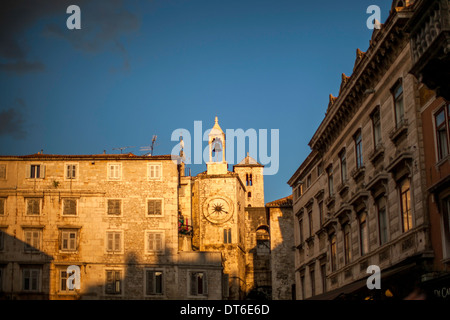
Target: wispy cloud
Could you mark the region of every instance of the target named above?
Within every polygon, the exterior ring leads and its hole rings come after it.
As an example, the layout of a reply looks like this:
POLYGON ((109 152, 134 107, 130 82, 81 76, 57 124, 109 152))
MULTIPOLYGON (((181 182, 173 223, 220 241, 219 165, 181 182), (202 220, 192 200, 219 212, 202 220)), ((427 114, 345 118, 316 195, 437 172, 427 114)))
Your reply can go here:
POLYGON ((25 139, 27 135, 25 128, 26 122, 25 112, 26 114, 26 106, 25 102, 21 99, 17 98, 12 106, 5 110, 0 111, 0 136, 10 136, 18 140, 25 139))

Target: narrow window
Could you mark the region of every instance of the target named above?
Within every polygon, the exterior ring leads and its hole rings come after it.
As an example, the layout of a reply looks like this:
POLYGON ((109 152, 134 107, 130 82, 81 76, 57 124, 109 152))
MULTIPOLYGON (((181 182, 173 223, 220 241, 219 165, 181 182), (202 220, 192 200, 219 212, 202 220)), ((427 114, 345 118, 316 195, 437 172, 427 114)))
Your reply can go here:
POLYGON ((223 233, 224 243, 227 244, 232 243, 231 232, 231 228, 225 228, 224 230, 223 228, 223 233))
POLYGON ((347 264, 351 262, 351 231, 349 223, 346 223, 344 227, 344 247, 345 259, 345 263, 347 264))
POLYGON ((313 221, 312 208, 309 208, 308 213, 308 219, 309 231, 309 235, 310 237, 313 236, 313 221))
POLYGON ((340 152, 339 156, 340 158, 341 176, 341 181, 343 185, 347 180, 347 169, 346 156, 346 152, 345 148, 340 152))
POLYGON ((332 271, 336 271, 337 269, 337 249, 336 236, 334 233, 330 238, 330 242, 331 260, 331 269, 332 271))
POLYGON ((448 155, 448 132, 446 116, 446 109, 442 109, 436 114, 435 119, 436 132, 437 144, 438 156, 438 160, 440 160, 444 158, 448 155))
POLYGON ((6 199, 4 198, 0 198, 0 216, 5 215, 5 213, 6 209, 5 211, 6 199))
POLYGON ((6 165, 4 164, 0 164, 0 180, 5 180, 6 178, 6 165))
POLYGON ((66 179, 76 179, 76 165, 74 164, 70 164, 66 165, 66 179))
POLYGON ((31 165, 30 168, 30 178, 41 178, 41 165, 31 165))
POLYGON ((363 167, 363 162, 362 143, 362 137, 361 130, 358 130, 354 137, 355 146, 356 164, 357 169, 363 167))
POLYGON ((303 221, 301 218, 299 221, 299 240, 301 244, 304 240, 303 231, 303 221))
POLYGON ((322 226, 323 220, 324 219, 323 212, 324 214, 323 209, 323 201, 320 201, 318 205, 319 210, 319 214, 320 226, 322 226))
POLYGON ((333 174, 333 170, 331 164, 327 169, 328 183, 328 187, 329 195, 330 197, 334 195, 334 189, 333 174))
POLYGON ((368 253, 369 249, 368 229, 367 220, 367 214, 364 212, 359 215, 360 240, 361 256, 362 256, 368 253))
POLYGON ((146 273, 146 295, 161 295, 164 293, 163 290, 163 273, 164 272, 160 271, 147 270, 146 273))
POLYGON ((326 291, 326 264, 321 264, 320 269, 321 273, 322 285, 322 292, 325 293, 326 291))
POLYGON ((410 190, 410 183, 409 179, 404 179, 400 184, 400 201, 402 221, 403 231, 404 233, 412 228, 412 216, 410 200, 411 195, 410 190))
POLYGON ((373 113, 371 117, 372 123, 373 136, 374 144, 374 149, 377 149, 377 147, 381 142, 381 130, 380 111, 378 106, 377 108, 373 113))
POLYGON ((396 128, 398 128, 403 124, 404 118, 404 107, 403 94, 403 90, 402 83, 400 82, 394 87, 393 94, 394 98, 395 114, 396 128))
POLYGON ((388 225, 387 221, 386 206, 386 202, 385 197, 380 197, 380 198, 376 200, 376 206, 378 215, 379 229, 379 239, 380 245, 382 245, 388 241, 388 231, 387 227, 388 225))
POLYGON ((192 272, 190 278, 190 294, 193 295, 206 295, 207 293, 207 283, 206 274, 203 272, 192 272))
POLYGON ((311 290, 311 295, 314 296, 315 294, 315 272, 314 268, 311 268, 310 271, 311 290))

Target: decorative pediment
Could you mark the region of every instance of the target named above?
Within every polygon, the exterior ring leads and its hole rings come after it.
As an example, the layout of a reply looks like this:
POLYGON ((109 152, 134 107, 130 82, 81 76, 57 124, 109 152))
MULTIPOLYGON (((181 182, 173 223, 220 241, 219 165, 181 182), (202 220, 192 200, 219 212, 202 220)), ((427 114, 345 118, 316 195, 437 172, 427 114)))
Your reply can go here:
POLYGON ((356 58, 354 66, 354 71, 355 69, 365 55, 365 52, 362 51, 358 48, 357 47, 356 54, 356 58))

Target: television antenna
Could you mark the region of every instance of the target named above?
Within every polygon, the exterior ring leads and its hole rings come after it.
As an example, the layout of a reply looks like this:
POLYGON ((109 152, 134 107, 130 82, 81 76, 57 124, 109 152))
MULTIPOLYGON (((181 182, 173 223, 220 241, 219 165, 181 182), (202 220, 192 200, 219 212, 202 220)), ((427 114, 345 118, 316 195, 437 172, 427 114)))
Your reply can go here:
POLYGON ((153 154, 154 148, 156 144, 155 144, 157 137, 157 135, 153 135, 152 140, 152 141, 151 145, 142 147, 141 146, 140 151, 151 151, 149 152, 144 154, 144 156, 152 156, 153 154))
POLYGON ((134 148, 134 146, 127 146, 125 147, 120 147, 111 149, 114 150, 120 150, 120 151, 122 155, 122 151, 128 148, 134 148))

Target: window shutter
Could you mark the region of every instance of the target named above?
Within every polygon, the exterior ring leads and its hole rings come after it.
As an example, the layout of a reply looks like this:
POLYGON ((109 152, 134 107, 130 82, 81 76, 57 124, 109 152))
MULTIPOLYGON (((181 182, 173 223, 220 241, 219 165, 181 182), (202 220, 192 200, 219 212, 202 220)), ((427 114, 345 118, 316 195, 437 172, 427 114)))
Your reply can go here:
POLYGON ((27 202, 27 214, 33 214, 33 201, 32 199, 28 199, 27 202))
POLYGON ((196 291, 197 285, 197 274, 193 272, 190 275, 190 294, 193 295, 197 295, 197 289, 196 291))
POLYGON ((120 237, 121 239, 121 234, 118 232, 113 235, 115 236, 114 249, 115 251, 119 251, 121 250, 120 246, 121 244, 120 237))
POLYGON ((155 212, 155 202, 153 200, 149 200, 148 203, 148 214, 154 214, 155 212))
POLYGON ((162 209, 161 211, 162 207, 162 201, 160 200, 156 200, 155 203, 155 214, 157 215, 161 215, 162 211, 161 213, 162 209))
POLYGON ((203 288, 203 294, 207 294, 208 292, 208 284, 206 272, 201 274, 203 274, 203 282, 202 280, 203 288))
POLYGON ((107 251, 112 251, 113 249, 113 235, 112 233, 108 233, 107 236, 107 251))
POLYGON ((39 177, 41 178, 45 178, 46 168, 46 166, 44 165, 40 165, 40 175, 39 177))
POLYGON ((154 294, 154 272, 152 271, 147 271, 147 289, 146 291, 147 295, 154 294))

